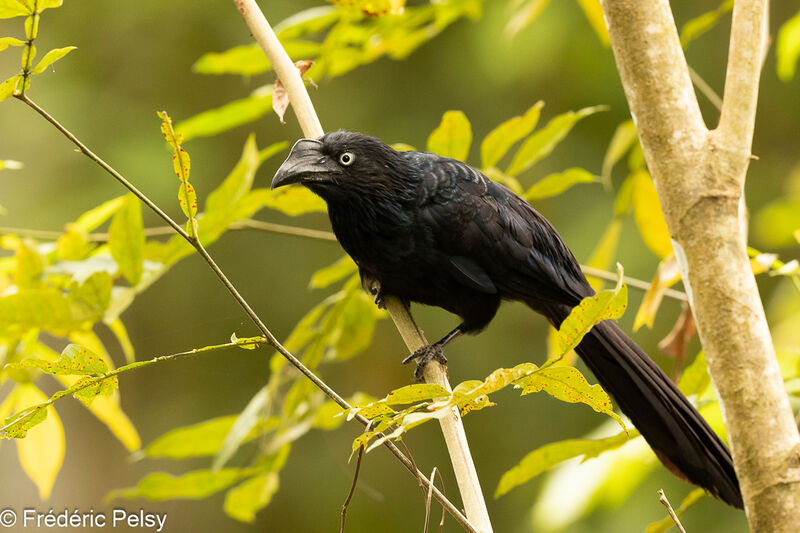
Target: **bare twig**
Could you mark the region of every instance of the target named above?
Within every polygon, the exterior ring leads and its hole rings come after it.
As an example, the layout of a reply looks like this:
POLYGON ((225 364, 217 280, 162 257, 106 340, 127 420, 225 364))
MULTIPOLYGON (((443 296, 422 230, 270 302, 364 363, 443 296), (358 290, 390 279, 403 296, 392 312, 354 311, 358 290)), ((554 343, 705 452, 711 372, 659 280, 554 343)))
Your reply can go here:
MULTIPOLYGON (((323 131, 299 72, 283 48, 274 32, 254 0, 234 0, 234 3, 248 25, 253 35, 267 56, 277 75, 286 89, 292 106, 305 136, 312 138, 321 137, 323 131)), ((458 413, 455 409, 451 417, 443 417, 440 421, 450 455, 468 520, 484 533, 492 532, 491 524, 472 458, 469 453, 465 432, 458 413)), ((401 335, 412 352, 428 343, 405 307, 396 297, 386 297, 385 304, 401 335)), ((437 363, 427 365, 425 371, 425 381, 447 385, 446 368, 437 363)))
POLYGON ((659 496, 659 500, 666 508, 669 515, 681 533, 686 533, 686 531, 682 525, 677 515, 673 509, 664 493, 663 489, 659 489, 658 492, 659 496))
MULTIPOLYGON (((357 461, 352 483, 345 501, 342 506, 340 528, 340 533, 344 533, 347 510, 354 493, 357 484, 364 451, 364 445, 359 447, 357 455, 357 461)), ((366 426, 366 431, 370 431, 371 423, 366 426)))

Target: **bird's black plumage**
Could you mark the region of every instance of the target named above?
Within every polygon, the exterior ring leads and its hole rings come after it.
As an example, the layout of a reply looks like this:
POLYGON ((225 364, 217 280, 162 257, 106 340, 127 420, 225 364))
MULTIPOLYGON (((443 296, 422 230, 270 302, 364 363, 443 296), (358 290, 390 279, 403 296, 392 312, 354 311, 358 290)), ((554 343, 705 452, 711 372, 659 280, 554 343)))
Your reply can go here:
MULTIPOLYGON (((463 318, 460 327, 437 344, 441 346, 459 334, 479 332, 492 320, 502 299, 523 301, 557 327, 584 297, 594 294, 571 252, 548 221, 519 196, 464 163, 425 152, 396 151, 376 138, 353 132, 341 131, 327 134, 318 140, 299 140, 273 179, 273 188, 292 183, 301 183, 327 201, 331 223, 338 240, 358 265, 363 276, 379 280, 382 292, 410 301, 441 307, 463 318)), ((729 451, 685 397, 647 355, 610 320, 596 325, 575 350, 636 426, 665 465, 676 474, 704 488, 737 508, 743 504, 729 451)))

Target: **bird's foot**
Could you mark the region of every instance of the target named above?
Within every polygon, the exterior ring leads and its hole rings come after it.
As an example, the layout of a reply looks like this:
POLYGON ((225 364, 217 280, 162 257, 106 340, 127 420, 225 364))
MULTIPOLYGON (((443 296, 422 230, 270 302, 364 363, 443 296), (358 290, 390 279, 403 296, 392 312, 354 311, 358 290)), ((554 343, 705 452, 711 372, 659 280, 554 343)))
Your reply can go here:
POLYGON ((370 289, 370 293, 373 295, 376 306, 380 309, 387 309, 384 301, 384 295, 383 291, 379 288, 373 286, 370 289))
POLYGON ((432 359, 444 365, 448 362, 443 353, 442 345, 436 344, 431 344, 418 349, 402 361, 403 364, 407 364, 414 360, 418 363, 414 373, 415 382, 424 382, 423 375, 424 368, 432 359))

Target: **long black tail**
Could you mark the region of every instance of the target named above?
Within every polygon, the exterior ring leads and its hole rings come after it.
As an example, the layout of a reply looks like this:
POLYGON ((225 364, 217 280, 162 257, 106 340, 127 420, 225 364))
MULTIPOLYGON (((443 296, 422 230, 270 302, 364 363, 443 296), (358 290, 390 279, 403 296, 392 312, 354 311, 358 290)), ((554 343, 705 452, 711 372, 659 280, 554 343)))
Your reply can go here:
MULTIPOLYGON (((742 508, 743 503, 730 452, 688 400, 656 364, 612 321, 603 321, 593 327, 575 350, 605 390, 613 396, 620 408, 632 421, 664 465, 678 476, 705 489, 732 506, 742 508)), ((551 322, 558 325, 567 316, 569 309, 552 310, 551 322)))

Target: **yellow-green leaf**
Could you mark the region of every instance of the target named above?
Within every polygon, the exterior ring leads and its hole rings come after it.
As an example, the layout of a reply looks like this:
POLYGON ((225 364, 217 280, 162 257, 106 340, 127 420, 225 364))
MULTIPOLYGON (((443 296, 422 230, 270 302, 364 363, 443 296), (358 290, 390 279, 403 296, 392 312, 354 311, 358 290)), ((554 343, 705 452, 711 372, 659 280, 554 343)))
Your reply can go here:
POLYGON ((600 40, 604 46, 608 46, 609 40, 608 30, 606 26, 601 3, 599 0, 578 0, 579 4, 583 10, 584 14, 600 40))
POLYGON ((392 391, 382 400, 387 404, 392 405, 407 404, 439 398, 447 397, 451 395, 445 388, 437 384, 411 384, 392 391))
POLYGON ((573 367, 561 366, 556 365, 542 368, 516 381, 515 385, 522 387, 522 395, 542 391, 562 401, 572 403, 582 403, 587 405, 597 412, 610 416, 619 423, 622 428, 626 430, 624 423, 613 410, 613 405, 609 396, 599 384, 590 385, 580 371, 573 367))
MULTIPOLYGON (((4 50, 10 46, 24 46, 26 42, 12 37, 4 37, 0 39, 0 51, 4 50)), ((0 7, 0 10, 2 10, 2 7, 0 7)))
POLYGON ((704 13, 699 16, 692 19, 685 23, 680 32, 680 41, 683 48, 687 47, 689 43, 713 28, 721 18, 721 17, 730 12, 733 6, 733 0, 724 0, 717 9, 704 13))
POLYGON ((530 202, 535 200, 559 195, 578 183, 591 183, 597 181, 597 177, 584 169, 575 167, 565 170, 564 172, 551 174, 540 180, 531 187, 525 194, 525 199, 530 202))
MULTIPOLYGON (((587 262, 587 266, 607 271, 614 262, 623 224, 621 217, 615 216, 611 221, 601 237, 587 262)), ((594 290, 598 290, 603 287, 604 282, 602 279, 592 276, 586 276, 594 290)))
POLYGON ((572 439, 546 444, 530 452, 515 466, 503 474, 495 491, 495 498, 504 495, 514 488, 530 480, 560 463, 574 457, 583 456, 584 461, 608 450, 616 449, 635 436, 635 432, 628 434, 623 432, 615 436, 597 440, 579 439, 572 439))
POLYGON ((121 320, 117 317, 107 323, 107 325, 117 339, 125 357, 127 363, 129 364, 135 361, 135 351, 125 326, 121 320))
POLYGON ((19 81, 23 79, 21 75, 16 75, 6 80, 0 84, 0 101, 7 99, 13 95, 17 89, 19 81))
POLYGON ((180 184, 178 197, 181 208, 185 216, 190 219, 194 218, 197 212, 198 208, 197 196, 193 185, 187 181, 180 184))
POLYGON ((104 498, 108 501, 120 498, 126 499, 143 498, 152 501, 161 501, 169 499, 202 499, 228 487, 253 473, 252 469, 229 468, 217 471, 203 470, 192 471, 177 477, 165 472, 156 472, 149 474, 139 481, 136 487, 113 490, 104 498))
POLYGON ((663 298, 664 292, 667 288, 680 280, 681 274, 674 254, 672 254, 660 262, 656 273, 648 289, 638 310, 635 318, 633 327, 634 331, 638 330, 643 324, 652 329, 656 314, 663 298))
POLYGON ((18 16, 25 16, 30 15, 33 11, 32 4, 21 0, 0 0, 0 19, 17 17, 18 16))
POLYGON ((472 139, 471 125, 465 114, 460 111, 451 111, 444 112, 440 125, 429 135, 427 142, 427 150, 442 156, 451 158, 463 161, 467 158, 472 139))
POLYGON ((583 337, 596 324, 603 320, 620 318, 627 306, 627 287, 623 282, 623 271, 621 265, 618 265, 618 281, 615 288, 601 291, 594 295, 585 298, 574 308, 560 326, 558 332, 558 338, 562 344, 561 354, 567 353, 578 345, 583 337))
POLYGON ((69 261, 80 261, 86 258, 93 248, 93 246, 89 241, 88 234, 75 224, 67 223, 65 229, 65 233, 60 236, 57 241, 57 254, 59 258, 69 261))
POLYGON ((800 10, 793 17, 783 24, 778 33, 776 43, 777 72, 780 79, 784 81, 790 81, 794 76, 796 71, 798 59, 800 56, 800 10))
POLYGON ((144 453, 149 457, 157 458, 161 457, 175 459, 185 459, 191 457, 213 456, 219 450, 237 418, 237 415, 230 415, 211 419, 195 424, 177 428, 169 431, 159 437, 145 448, 144 453))
POLYGON ((294 186, 281 188, 269 191, 265 190, 252 191, 255 193, 259 193, 261 204, 265 207, 271 208, 290 216, 297 216, 303 214, 314 212, 327 212, 327 206, 323 200, 305 187, 294 186))
MULTIPOLYGON (((272 67, 262 49, 257 43, 237 46, 220 53, 209 52, 203 55, 192 65, 192 70, 198 73, 218 75, 223 74, 238 74, 246 76, 258 75, 269 71, 272 67)), ((312 59, 320 53, 321 45, 315 41, 297 40, 291 40, 283 43, 285 50, 293 61, 304 59, 312 59)))
POLYGON ((672 245, 670 235, 667 227, 654 184, 647 171, 641 170, 633 174, 633 199, 634 217, 641 236, 648 248, 662 260, 672 253, 672 245))
POLYGON ((198 137, 203 137, 215 135, 261 118, 272 109, 272 85, 268 85, 255 90, 248 97, 230 102, 218 108, 205 111, 180 122, 176 126, 176 130, 183 135, 185 141, 198 137))
POLYGON ((40 61, 37 65, 31 72, 32 75, 41 74, 49 66, 63 57, 76 48, 75 46, 69 46, 67 47, 50 50, 40 61))
POLYGON ((690 365, 683 370, 678 385, 681 392, 688 397, 694 395, 702 395, 710 384, 710 377, 708 373, 706 359, 703 351, 701 350, 690 365))
POLYGON ((550 0, 529 0, 512 14, 504 30, 507 37, 512 38, 520 31, 536 19, 543 9, 548 5, 550 0))
POLYGON ((92 414, 100 420, 123 445, 130 452, 138 450, 141 446, 141 440, 135 427, 129 418, 119 405, 119 397, 117 393, 110 396, 97 396, 88 404, 82 402, 92 414))
POLYGON ((526 136, 533 130, 538 122, 544 102, 539 101, 526 111, 523 115, 514 117, 504 122, 491 131, 483 140, 481 144, 481 168, 488 168, 494 166, 507 152, 514 143, 526 136))
POLYGON ((602 180, 606 183, 610 183, 612 169, 637 140, 637 130, 632 120, 626 120, 618 125, 612 137, 603 160, 602 171, 602 180))
POLYGON ((212 467, 213 470, 219 470, 233 455, 238 449, 258 423, 265 415, 265 411, 271 397, 271 388, 268 386, 264 386, 252 397, 248 404, 244 409, 237 417, 234 423, 218 449, 215 455, 212 467))
POLYGON ((361 10, 360 11, 369 17, 391 14, 400 14, 403 10, 405 4, 405 0, 328 0, 336 5, 344 8, 361 10))
POLYGON ((551 153, 556 146, 563 140, 575 124, 583 118, 600 111, 606 110, 607 106, 594 106, 584 108, 577 111, 572 111, 559 115, 548 122, 546 126, 526 139, 514 156, 506 173, 514 177, 551 153))
POLYGON ((85 232, 91 232, 101 225, 119 210, 122 204, 126 202, 127 195, 123 195, 107 201, 100 205, 84 213, 76 220, 75 225, 85 232))
POLYGON ((103 359, 87 349, 81 346, 74 344, 70 344, 63 351, 59 359, 55 361, 51 361, 40 359, 25 359, 18 363, 11 363, 10 366, 21 368, 36 368, 48 374, 55 375, 99 375, 108 371, 108 366, 103 359))
POLYGON ((109 239, 108 244, 111 255, 117 264, 120 272, 132 286, 137 285, 141 279, 143 271, 143 254, 145 239, 142 217, 141 204, 137 198, 129 194, 114 216, 109 228, 109 239))
POLYGON ((256 512, 268 505, 279 487, 279 477, 277 472, 267 472, 250 478, 226 493, 223 509, 228 516, 243 522, 252 523, 255 519, 256 512))
POLYGON ((356 272, 358 267, 347 254, 334 263, 316 271, 312 276, 309 286, 311 288, 324 288, 351 275, 356 272))
MULTIPOLYGON (((51 406, 46 409, 50 411, 49 416, 24 438, 16 441, 18 456, 22 467, 26 474, 36 485, 41 499, 46 501, 49 497, 54 483, 63 462, 65 446, 64 428, 54 408, 51 406)), ((31 384, 18 385, 17 398, 18 405, 25 406, 43 403, 48 399, 38 388, 31 384)), ((41 410, 46 413, 45 409, 41 410)))

